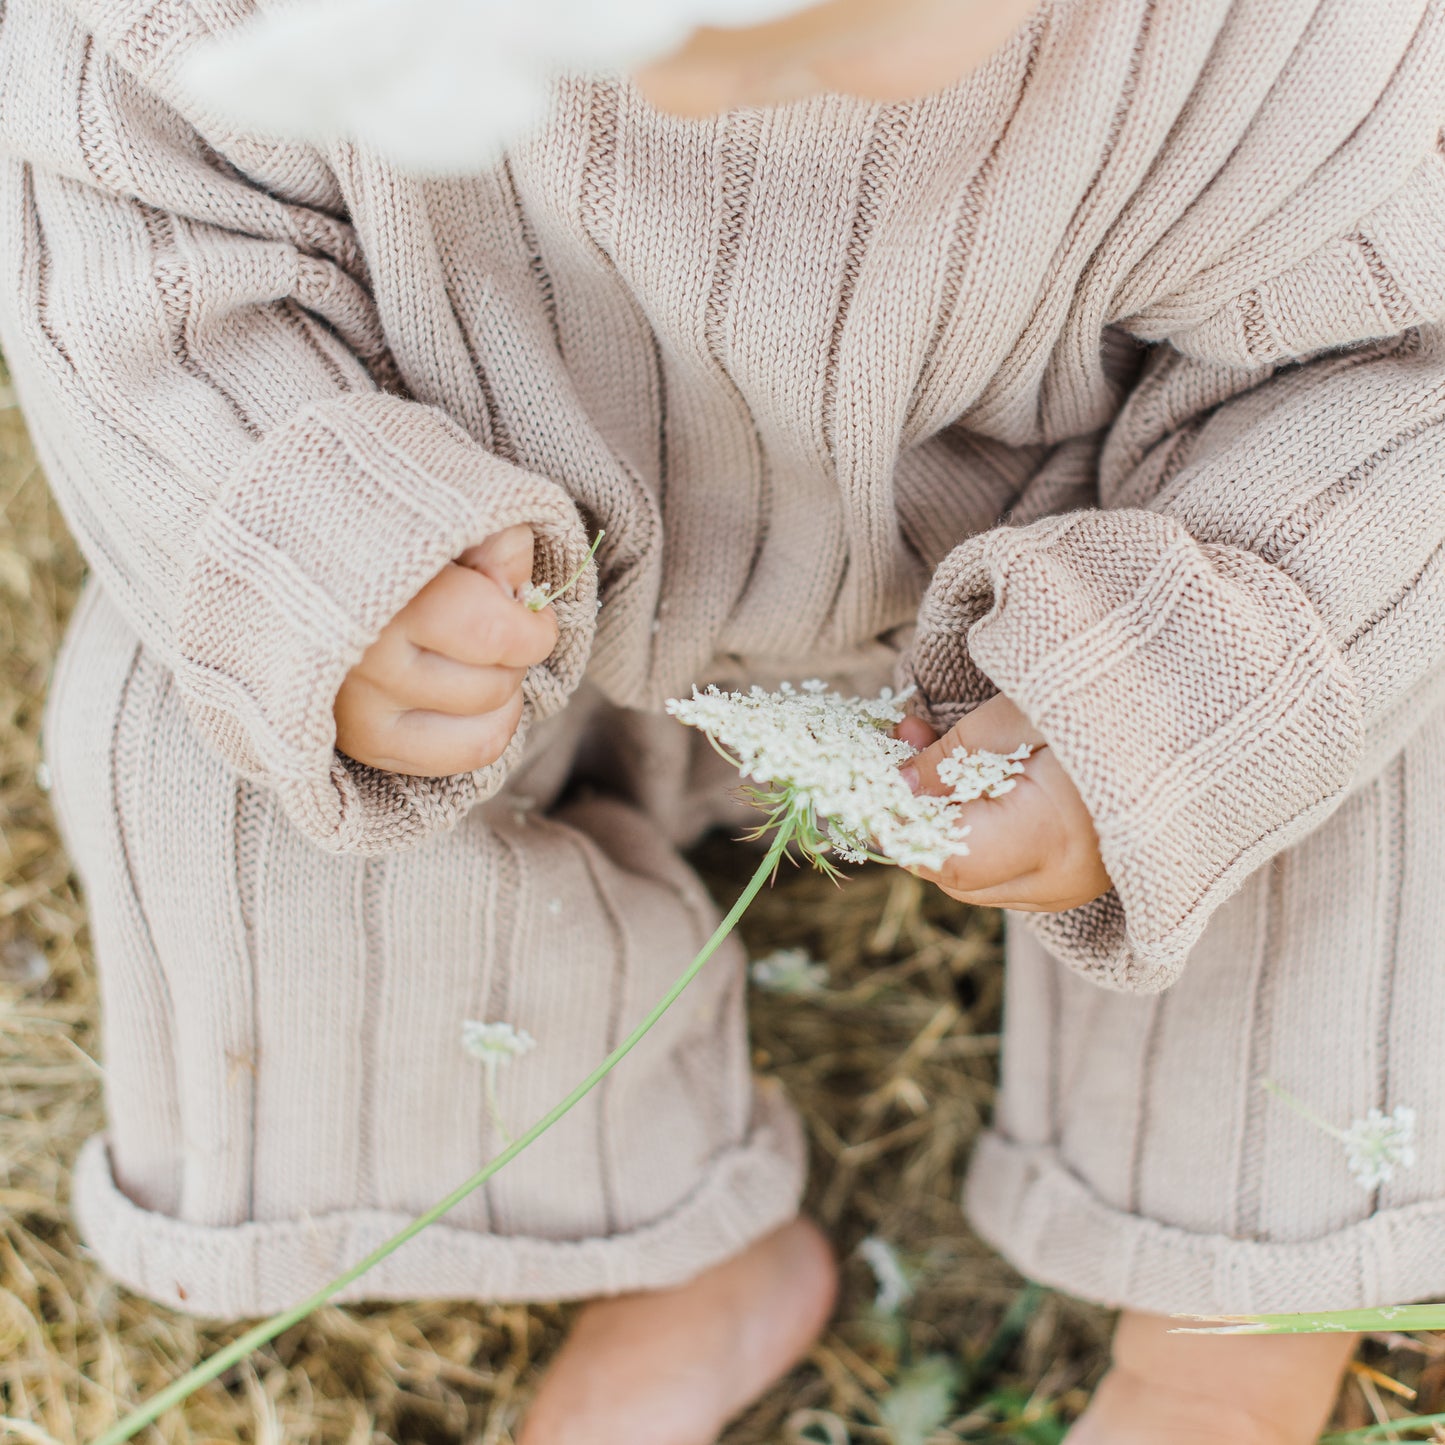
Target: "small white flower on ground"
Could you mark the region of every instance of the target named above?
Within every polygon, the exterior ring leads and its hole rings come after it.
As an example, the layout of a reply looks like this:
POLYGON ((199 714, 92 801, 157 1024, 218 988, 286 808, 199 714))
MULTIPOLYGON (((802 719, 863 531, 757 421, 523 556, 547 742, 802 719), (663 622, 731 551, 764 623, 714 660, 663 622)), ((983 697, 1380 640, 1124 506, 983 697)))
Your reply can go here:
POLYGON ((1363 1119, 1355 1121, 1342 1136, 1348 1150, 1348 1168, 1364 1188, 1372 1190, 1392 1180, 1397 1169, 1411 1168, 1417 1160, 1414 1142, 1416 1115, 1413 1109, 1401 1105, 1388 1115, 1373 1107, 1363 1119))
POLYGON ((879 1236, 869 1236, 862 1241, 857 1250, 873 1272, 877 1285, 874 1309, 884 1316, 896 1316, 913 1296, 915 1291, 913 1282, 892 1245, 879 1236))
POLYGON ((769 992, 793 995, 812 995, 820 993, 827 987, 829 972, 826 964, 815 960, 802 947, 777 950, 754 961, 751 966, 750 975, 755 985, 769 992))
POLYGON ((536 1047, 536 1040, 525 1031, 516 1029, 508 1023, 490 1023, 468 1020, 462 1025, 462 1041, 464 1049, 475 1058, 494 1066, 528 1054, 536 1047))

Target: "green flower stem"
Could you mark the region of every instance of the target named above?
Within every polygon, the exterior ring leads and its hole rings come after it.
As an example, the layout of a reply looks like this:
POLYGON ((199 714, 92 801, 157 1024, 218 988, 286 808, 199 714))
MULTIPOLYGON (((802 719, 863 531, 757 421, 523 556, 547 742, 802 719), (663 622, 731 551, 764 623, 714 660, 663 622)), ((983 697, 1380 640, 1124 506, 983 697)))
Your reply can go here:
MULTIPOLYGON (((1445 1413, 1392 1420, 1350 1431, 1323 1436, 1318 1445, 1372 1445, 1376 1442, 1398 1440, 1401 1432, 1434 1431, 1435 1427, 1445 1426, 1445 1413)), ((1438 1438, 1432 1433, 1431 1438, 1438 1438)))
POLYGON ((289 1328, 299 1323, 470 1195, 562 1119, 620 1063, 668 1011, 728 937, 778 865, 792 837, 793 828, 784 825, 736 903, 682 975, 632 1033, 591 1074, 545 1116, 463 1184, 385 1243, 305 1300, 259 1324, 133 1411, 93 1443, 97 1445, 121 1445, 163 1414, 289 1328))
POLYGON ((1335 1332, 1368 1333, 1445 1330, 1445 1303, 1422 1304, 1346 1311, 1204 1317, 1179 1317, 1199 1320, 1199 1327, 1181 1329, 1176 1332, 1190 1334, 1305 1334, 1335 1332))
POLYGON ((1298 1115, 1332 1137, 1347 1143, 1349 1139, 1347 1132, 1334 1125, 1313 1109, 1270 1079, 1261 1080, 1261 1087, 1273 1095, 1298 1115))
POLYGON ((606 534, 604 530, 599 530, 582 562, 567 581, 555 590, 543 589, 533 594, 525 604, 529 611, 539 612, 562 597, 575 585, 594 558, 606 534))

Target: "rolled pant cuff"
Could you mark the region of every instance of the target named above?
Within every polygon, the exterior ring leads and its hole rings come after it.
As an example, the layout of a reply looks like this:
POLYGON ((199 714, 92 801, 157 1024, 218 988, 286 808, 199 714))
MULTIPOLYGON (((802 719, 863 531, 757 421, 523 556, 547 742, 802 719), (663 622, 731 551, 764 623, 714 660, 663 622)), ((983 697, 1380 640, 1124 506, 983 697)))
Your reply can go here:
POLYGON ((1299 1242, 1270 1243, 1195 1232, 1117 1209, 1099 1198, 1046 1147, 1020 1145, 991 1132, 979 1140, 965 1187, 965 1207, 975 1230, 1025 1276, 1073 1295, 1106 1305, 1166 1314, 1280 1313, 1381 1307, 1445 1295, 1445 1201, 1429 1201, 1383 1211, 1327 1235, 1299 1242))
MULTIPOLYGON (((796 1215, 804 1182, 805 1152, 800 1125, 778 1091, 758 1090, 752 1131, 741 1144, 716 1156, 694 1192, 668 1214, 626 1234, 567 1240, 484 1234, 438 1221, 337 1296, 337 1302, 446 1298, 525 1302, 579 1299, 676 1286, 739 1252, 796 1215)), ((295 1221, 251 1222, 232 1227, 202 1227, 142 1209, 122 1193, 114 1180, 105 1139, 97 1135, 81 1151, 74 1174, 74 1209, 86 1241, 117 1280, 145 1295, 201 1317, 230 1319, 272 1314, 295 1303, 359 1260, 412 1221, 407 1215, 375 1210, 344 1211, 295 1221)))

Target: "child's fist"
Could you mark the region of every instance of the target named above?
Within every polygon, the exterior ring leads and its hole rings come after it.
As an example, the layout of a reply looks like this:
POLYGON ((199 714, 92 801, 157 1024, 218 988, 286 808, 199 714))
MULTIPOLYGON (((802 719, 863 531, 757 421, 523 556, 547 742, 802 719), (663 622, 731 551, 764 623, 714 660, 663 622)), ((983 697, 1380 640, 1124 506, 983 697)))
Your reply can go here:
POLYGON ((1000 695, 977 708, 941 739, 920 719, 910 718, 899 726, 898 735, 922 750, 907 767, 917 791, 942 795, 949 790, 938 782, 936 766, 958 747, 1007 754, 1027 743, 1035 748, 1014 788, 996 799, 981 799, 959 806, 969 827, 969 855, 950 860, 941 871, 913 870, 962 902, 1022 911, 1053 912, 1076 908, 1108 892, 1112 885, 1100 855, 1096 832, 1083 800, 1038 731, 1008 699, 1000 695))
POLYGON ((523 704, 521 685, 528 667, 546 660, 557 642, 557 624, 551 608, 531 612, 517 597, 532 578, 533 530, 523 524, 496 533, 445 567, 392 620, 344 680, 334 707, 338 747, 352 758, 382 770, 420 776, 446 776, 487 766, 502 755, 519 725, 523 704))

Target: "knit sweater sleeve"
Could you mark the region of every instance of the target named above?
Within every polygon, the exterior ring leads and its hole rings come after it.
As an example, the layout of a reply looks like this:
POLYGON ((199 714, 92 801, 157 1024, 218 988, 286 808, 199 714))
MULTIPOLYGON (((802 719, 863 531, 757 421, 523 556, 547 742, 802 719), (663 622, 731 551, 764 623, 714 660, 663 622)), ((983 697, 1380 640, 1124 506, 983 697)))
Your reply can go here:
POLYGON ((1434 150, 1399 193, 1349 230, 1251 286, 1223 288, 1201 303, 1217 275, 1186 286, 1134 330, 1155 344, 1144 375, 1111 430, 1100 461, 1099 507, 981 534, 958 547, 940 567, 924 603, 910 669, 926 708, 944 725, 1000 690, 1040 728, 1091 809, 1114 890, 1089 906, 1028 919, 1054 954, 1106 987, 1152 993, 1174 981, 1215 909, 1255 870, 1308 833, 1376 772, 1445 693, 1445 257, 1445 156, 1434 150))
POLYGON ((574 505, 560 487, 497 457, 440 411, 396 395, 361 259, 324 165, 307 153, 268 158, 285 185, 256 185, 59 7, 42 0, 14 0, 0 16, 0 335, 52 486, 92 570, 144 642, 172 671, 199 733, 240 773, 273 789, 296 825, 324 849, 374 852, 405 845, 450 822, 498 787, 533 717, 559 707, 585 667, 596 606, 591 575, 558 608, 561 637, 553 656, 526 677, 524 724, 502 760, 473 774, 421 780, 368 769, 336 751, 332 707, 343 678, 386 623, 447 562, 497 529, 528 522, 538 534, 538 580, 557 585, 584 559, 586 538, 574 505))

